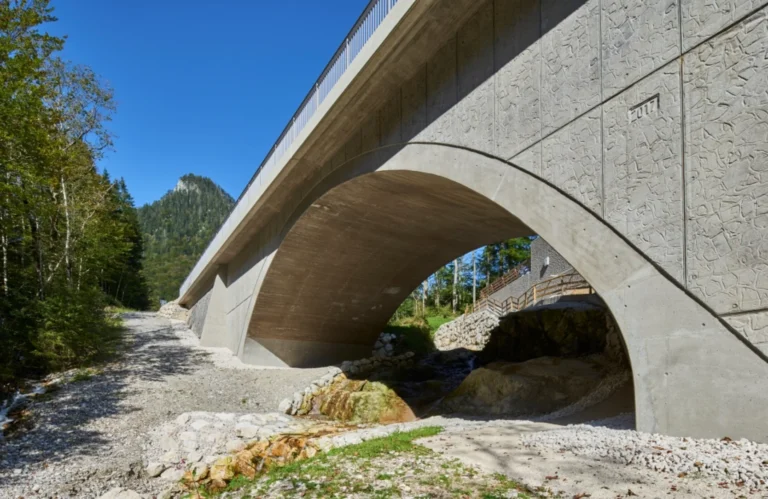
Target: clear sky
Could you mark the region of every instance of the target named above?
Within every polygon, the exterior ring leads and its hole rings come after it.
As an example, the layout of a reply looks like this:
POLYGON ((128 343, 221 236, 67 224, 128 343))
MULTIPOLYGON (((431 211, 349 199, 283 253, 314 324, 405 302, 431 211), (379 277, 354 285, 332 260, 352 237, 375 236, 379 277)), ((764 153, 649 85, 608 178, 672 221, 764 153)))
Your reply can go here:
POLYGON ((368 0, 334 0, 322 2, 307 0, 51 0, 59 21, 47 27, 51 33, 68 36, 64 58, 90 66, 114 87, 118 109, 110 128, 116 136, 114 149, 99 164, 114 177, 124 177, 138 206, 159 199, 186 172, 210 177, 232 195, 237 197, 365 6, 368 0))

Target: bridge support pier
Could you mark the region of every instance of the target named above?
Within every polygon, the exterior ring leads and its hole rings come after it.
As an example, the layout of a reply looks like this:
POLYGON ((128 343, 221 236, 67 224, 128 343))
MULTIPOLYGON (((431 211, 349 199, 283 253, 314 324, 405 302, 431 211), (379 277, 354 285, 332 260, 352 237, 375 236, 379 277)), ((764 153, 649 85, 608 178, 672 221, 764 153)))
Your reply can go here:
POLYGON ((201 345, 209 347, 224 347, 229 348, 232 352, 237 353, 239 345, 239 335, 232 331, 228 331, 227 324, 228 307, 227 306, 227 265, 219 265, 216 274, 209 304, 201 336, 201 345))

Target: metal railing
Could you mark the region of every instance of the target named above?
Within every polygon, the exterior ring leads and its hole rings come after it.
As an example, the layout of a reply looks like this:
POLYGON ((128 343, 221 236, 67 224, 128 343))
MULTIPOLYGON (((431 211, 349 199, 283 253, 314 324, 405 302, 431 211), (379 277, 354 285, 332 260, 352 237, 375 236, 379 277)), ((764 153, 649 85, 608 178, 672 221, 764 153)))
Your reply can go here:
POLYGON ((398 0, 371 0, 306 96, 297 110, 278 138, 273 147, 261 163, 236 201, 239 202, 262 171, 276 164, 285 154, 316 112, 376 30, 387 16, 398 0))
POLYGON ((486 297, 478 301, 473 308, 473 312, 487 310, 499 317, 522 310, 534 305, 543 298, 553 296, 593 294, 594 290, 588 282, 577 272, 569 272, 540 282, 532 286, 523 294, 518 297, 510 297, 500 302, 490 297, 486 297))
POLYGON ((530 259, 527 259, 516 266, 502 276, 492 282, 487 286, 481 290, 480 295, 481 298, 486 298, 497 292, 513 282, 523 275, 527 274, 530 270, 530 259))
MULTIPOLYGON (((261 173, 275 166, 285 155, 315 114, 366 44, 399 0, 371 0, 355 23, 298 108, 237 199, 223 225, 224 225, 261 173)), ((186 287, 190 278, 196 274, 201 259, 205 257, 217 239, 220 229, 207 245, 200 258, 182 285, 182 291, 186 287)))

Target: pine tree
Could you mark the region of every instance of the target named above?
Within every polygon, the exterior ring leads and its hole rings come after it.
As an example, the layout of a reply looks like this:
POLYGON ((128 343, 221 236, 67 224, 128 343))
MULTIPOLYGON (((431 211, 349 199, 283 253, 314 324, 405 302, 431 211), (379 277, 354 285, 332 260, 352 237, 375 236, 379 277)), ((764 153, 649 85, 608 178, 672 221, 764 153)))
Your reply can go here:
POLYGON ((234 205, 234 199, 208 178, 189 174, 182 177, 176 187, 157 201, 139 208, 138 217, 144 237, 145 245, 145 265, 153 308, 159 306, 161 299, 168 301, 176 298, 181 284, 227 217, 234 205))

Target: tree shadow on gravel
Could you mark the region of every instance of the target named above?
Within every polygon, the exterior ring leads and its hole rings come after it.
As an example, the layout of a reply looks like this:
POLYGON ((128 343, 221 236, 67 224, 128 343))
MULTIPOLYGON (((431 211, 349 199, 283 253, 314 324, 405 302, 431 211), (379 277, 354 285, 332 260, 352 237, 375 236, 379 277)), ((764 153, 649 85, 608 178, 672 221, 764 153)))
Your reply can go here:
POLYGON ((74 455, 96 455, 105 451, 105 444, 110 443, 109 436, 98 430, 89 428, 90 424, 101 419, 130 414, 142 408, 124 404, 127 395, 137 392, 129 387, 136 382, 161 382, 172 376, 190 374, 208 358, 209 354, 181 343, 168 322, 142 313, 122 314, 126 325, 123 350, 118 358, 102 366, 104 371, 86 380, 67 383, 57 390, 33 401, 29 407, 32 427, 0 441, 0 476, 11 483, 18 480, 28 481, 30 477, 14 476, 12 470, 39 463, 52 464, 74 455))

